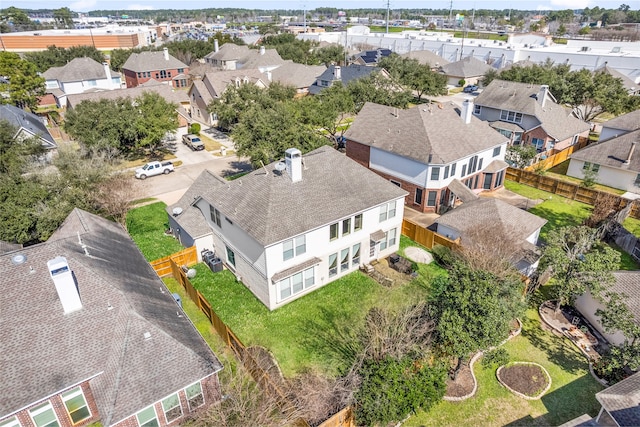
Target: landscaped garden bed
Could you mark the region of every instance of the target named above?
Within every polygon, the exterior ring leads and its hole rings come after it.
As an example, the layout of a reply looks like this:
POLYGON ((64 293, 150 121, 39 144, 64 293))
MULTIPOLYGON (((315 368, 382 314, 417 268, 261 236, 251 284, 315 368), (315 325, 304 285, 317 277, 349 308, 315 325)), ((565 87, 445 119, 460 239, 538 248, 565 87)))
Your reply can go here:
POLYGON ((536 363, 526 362, 513 362, 513 363, 499 367, 496 373, 496 375, 501 384, 505 386, 510 391, 517 395, 526 399, 539 399, 544 395, 551 385, 551 379, 547 371, 540 365, 536 363))

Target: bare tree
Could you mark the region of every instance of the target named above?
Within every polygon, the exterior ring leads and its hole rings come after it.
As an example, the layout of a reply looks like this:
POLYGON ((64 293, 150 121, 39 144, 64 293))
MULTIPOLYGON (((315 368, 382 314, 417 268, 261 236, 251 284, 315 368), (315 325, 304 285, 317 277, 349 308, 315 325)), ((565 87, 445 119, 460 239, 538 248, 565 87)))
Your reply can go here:
POLYGON ((126 217, 127 213, 131 207, 133 201, 140 197, 140 187, 131 184, 132 177, 124 173, 117 173, 100 183, 95 194, 95 202, 99 209, 119 223, 126 227, 126 217))

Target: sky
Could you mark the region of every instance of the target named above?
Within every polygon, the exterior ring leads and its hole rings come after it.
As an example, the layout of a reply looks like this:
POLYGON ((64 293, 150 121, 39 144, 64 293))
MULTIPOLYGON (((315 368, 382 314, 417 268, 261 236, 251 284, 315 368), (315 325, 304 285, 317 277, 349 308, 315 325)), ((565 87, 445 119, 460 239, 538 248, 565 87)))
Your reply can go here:
MULTIPOLYGON (((340 9, 375 8, 386 8, 387 0, 235 0, 231 1, 207 0, 189 0, 185 2, 178 2, 172 0, 50 0, 0 0, 0 8, 11 6, 26 9, 52 9, 64 7, 69 7, 72 11, 83 12, 94 10, 134 10, 157 9, 187 9, 220 8, 228 7, 254 9, 313 9, 317 7, 334 7, 340 9)), ((627 1, 623 0, 492 0, 485 1, 477 0, 453 0, 453 8, 462 10, 475 8, 492 9, 545 10, 580 9, 597 6, 609 9, 616 9, 623 3, 629 5, 632 10, 640 10, 640 0, 627 1)), ((450 5, 450 0, 389 0, 391 9, 414 8, 448 9, 450 5)))

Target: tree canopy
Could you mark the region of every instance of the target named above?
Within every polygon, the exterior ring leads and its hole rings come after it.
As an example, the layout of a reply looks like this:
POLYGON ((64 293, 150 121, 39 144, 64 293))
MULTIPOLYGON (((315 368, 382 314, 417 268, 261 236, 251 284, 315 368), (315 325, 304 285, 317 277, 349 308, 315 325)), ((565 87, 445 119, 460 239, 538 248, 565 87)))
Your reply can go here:
POLYGON ((432 71, 428 66, 420 64, 416 59, 407 58, 403 58, 396 54, 393 54, 382 59, 379 64, 380 67, 386 69, 390 74, 399 84, 412 90, 417 96, 419 102, 423 95, 431 96, 446 95, 447 91, 446 83, 447 81, 446 76, 432 71))
POLYGON ((47 47, 45 51, 32 52, 28 52, 23 55, 25 59, 35 64, 38 72, 43 72, 52 67, 57 67, 64 66, 73 59, 87 57, 94 59, 96 62, 103 63, 105 60, 104 54, 93 46, 81 45, 83 46, 75 46, 68 48, 57 47, 53 45, 47 47))
POLYGON ((45 95, 45 79, 38 75, 36 66, 32 63, 21 58, 18 54, 1 50, 0 55, 0 76, 5 77, 7 82, 0 80, 0 92, 9 94, 9 98, 0 97, 0 102, 5 103, 12 104, 20 108, 28 108, 33 111, 36 108, 39 97, 45 95))

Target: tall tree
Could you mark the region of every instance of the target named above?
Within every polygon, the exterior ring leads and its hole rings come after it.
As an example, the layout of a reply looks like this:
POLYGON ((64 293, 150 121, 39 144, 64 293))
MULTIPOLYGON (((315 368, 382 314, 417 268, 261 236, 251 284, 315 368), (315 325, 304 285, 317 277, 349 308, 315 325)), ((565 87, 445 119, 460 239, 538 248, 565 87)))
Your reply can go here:
POLYGON ((54 45, 48 46, 46 50, 37 52, 28 52, 23 55, 25 59, 35 64, 38 71, 43 72, 52 67, 58 67, 66 65, 67 63, 76 58, 89 57, 100 63, 105 61, 104 54, 93 46, 76 46, 68 48, 57 47, 54 45))
POLYGON ((610 247, 597 240, 597 230, 582 226, 576 227, 565 227, 553 230, 548 235, 539 268, 543 270, 549 268, 554 285, 552 289, 556 300, 556 311, 559 311, 562 305, 572 304, 577 297, 588 291, 597 298, 606 287, 610 285, 614 279, 611 272, 619 266, 620 255, 610 247))
POLYGON ((73 18, 75 14, 67 7, 63 7, 53 11, 53 16, 55 21, 58 26, 65 28, 74 28, 73 18))
POLYGON ((7 103, 12 104, 20 108, 28 108, 35 111, 39 97, 45 95, 45 79, 39 76, 35 65, 28 61, 21 59, 19 55, 15 53, 4 51, 0 51, 0 75, 7 78, 8 84, 0 80, 0 93, 8 93, 9 97, 0 96, 0 103, 7 103))

